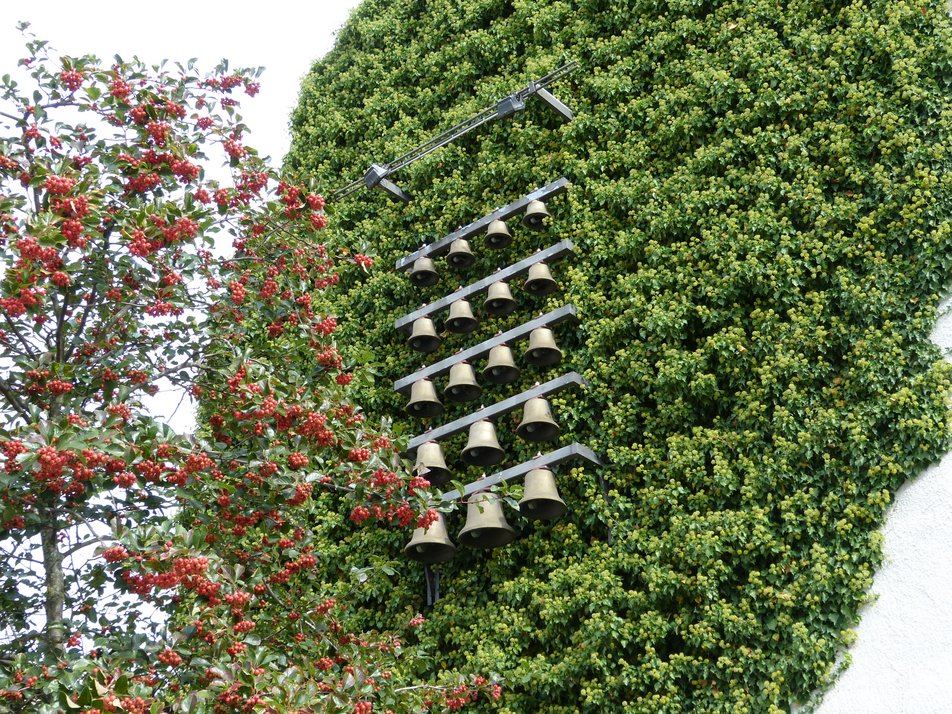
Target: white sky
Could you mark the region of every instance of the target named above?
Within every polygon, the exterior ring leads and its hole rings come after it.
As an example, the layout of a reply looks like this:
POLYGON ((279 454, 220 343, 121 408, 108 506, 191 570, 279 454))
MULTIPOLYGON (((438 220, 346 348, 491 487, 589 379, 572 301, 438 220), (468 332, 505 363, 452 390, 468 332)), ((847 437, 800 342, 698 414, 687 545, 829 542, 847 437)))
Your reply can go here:
POLYGON ((94 0, 87 2, 56 0, 35 0, 31 3, 0 0, 0 75, 11 71, 23 53, 24 40, 15 27, 20 20, 30 22, 32 32, 64 54, 94 54, 107 61, 117 54, 131 58, 134 54, 150 64, 165 59, 183 61, 197 57, 200 68, 211 69, 224 57, 234 66, 265 66, 260 92, 254 99, 242 96, 242 113, 250 130, 245 142, 279 162, 289 146, 288 117, 297 99, 299 84, 313 61, 321 57, 333 46, 335 32, 343 23, 360 0, 312 0, 308 2, 231 2, 168 0, 144 3, 123 0, 94 0))

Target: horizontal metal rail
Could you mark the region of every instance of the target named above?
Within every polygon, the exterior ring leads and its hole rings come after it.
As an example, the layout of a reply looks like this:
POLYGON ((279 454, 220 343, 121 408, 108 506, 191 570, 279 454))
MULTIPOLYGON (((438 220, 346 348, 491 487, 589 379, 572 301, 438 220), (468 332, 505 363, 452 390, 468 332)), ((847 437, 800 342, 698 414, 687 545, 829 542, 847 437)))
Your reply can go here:
POLYGON ((439 441, 469 428, 473 423, 485 419, 493 419, 519 408, 532 398, 553 394, 573 386, 588 386, 588 381, 577 372, 571 372, 534 387, 519 394, 487 407, 483 407, 476 411, 442 426, 431 429, 411 439, 407 448, 407 454, 412 456, 423 443, 430 441, 439 441))
POLYGON ((574 244, 567 239, 547 248, 539 251, 534 254, 518 262, 500 270, 468 286, 463 287, 448 295, 434 302, 424 306, 396 320, 395 325, 396 329, 409 332, 415 320, 449 309, 450 305, 457 300, 466 299, 485 291, 494 283, 498 281, 505 281, 526 271, 534 264, 558 259, 569 253, 574 253, 574 244))
POLYGON ((538 200, 546 200, 565 192, 570 184, 567 178, 563 177, 547 185, 539 188, 518 200, 506 205, 483 217, 422 248, 407 256, 396 261, 396 269, 403 270, 409 268, 419 257, 434 257, 448 251, 451 244, 459 238, 467 239, 486 230, 493 220, 505 220, 524 211, 531 201, 538 200))
POLYGON ((415 372, 394 382, 394 390, 398 392, 409 390, 413 383, 424 378, 430 379, 447 373, 452 366, 460 362, 476 360, 489 353, 492 348, 505 343, 513 343, 526 337, 534 330, 539 327, 551 326, 568 319, 577 320, 577 312, 574 305, 568 304, 491 338, 440 361, 415 372))
POLYGON ((440 500, 447 502, 470 496, 474 493, 485 490, 500 483, 511 481, 521 478, 531 471, 538 468, 555 466, 563 462, 577 458, 585 459, 595 465, 601 465, 600 458, 589 448, 577 442, 548 453, 538 455, 532 459, 488 477, 483 478, 465 485, 462 493, 455 489, 441 494, 440 500))

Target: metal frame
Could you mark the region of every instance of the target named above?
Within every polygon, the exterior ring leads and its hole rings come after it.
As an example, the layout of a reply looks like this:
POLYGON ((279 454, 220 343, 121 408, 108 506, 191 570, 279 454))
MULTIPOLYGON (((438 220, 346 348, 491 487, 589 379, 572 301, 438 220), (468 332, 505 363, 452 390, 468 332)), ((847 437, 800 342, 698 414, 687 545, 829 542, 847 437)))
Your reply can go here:
POLYGON ((500 483, 518 479, 534 469, 546 466, 554 466, 574 458, 582 458, 596 465, 602 465, 601 461, 592 449, 576 442, 548 453, 539 455, 528 461, 488 477, 483 478, 465 485, 462 493, 455 489, 441 494, 440 501, 451 501, 466 497, 500 483))
POLYGON ((421 317, 425 317, 448 309, 453 302, 460 299, 466 299, 487 290, 494 283, 498 281, 506 281, 515 276, 527 271, 534 264, 558 259, 569 253, 574 253, 574 244, 568 239, 542 250, 518 262, 500 270, 468 286, 461 288, 450 294, 401 317, 395 321, 395 329, 410 332, 413 322, 421 317))
POLYGON ((487 407, 482 407, 477 411, 436 428, 431 429, 411 439, 407 447, 406 453, 412 456, 421 445, 429 441, 438 441, 467 429, 475 422, 485 419, 493 419, 521 407, 532 398, 556 393, 573 386, 586 386, 590 383, 580 374, 573 371, 525 391, 519 394, 487 407))
POLYGON ((485 231, 494 220, 505 220, 524 211, 533 200, 546 200, 565 192, 570 184, 568 178, 562 177, 555 181, 539 188, 527 195, 481 218, 426 246, 422 247, 413 253, 396 261, 396 269, 401 270, 407 270, 419 257, 431 257, 440 255, 448 250, 450 246, 455 240, 460 238, 467 239, 477 234, 485 231))
POLYGON ((364 176, 335 191, 331 196, 332 201, 343 198, 355 192, 362 186, 370 188, 380 186, 394 198, 407 202, 413 198, 391 182, 386 180, 388 176, 461 137, 489 121, 507 117, 525 108, 525 99, 534 94, 539 95, 543 102, 565 119, 570 120, 575 116, 568 107, 554 97, 544 88, 578 68, 578 62, 572 60, 539 79, 531 81, 523 88, 499 100, 492 106, 461 122, 408 152, 385 164, 372 164, 364 176))
POLYGON ((415 372, 394 382, 394 391, 401 392, 409 389, 413 383, 420 379, 426 378, 430 379, 447 373, 453 365, 465 361, 476 360, 489 353, 492 348, 504 343, 514 342, 526 337, 536 328, 554 325, 567 319, 577 320, 577 311, 574 305, 568 304, 538 317, 517 327, 495 336, 476 345, 415 372))

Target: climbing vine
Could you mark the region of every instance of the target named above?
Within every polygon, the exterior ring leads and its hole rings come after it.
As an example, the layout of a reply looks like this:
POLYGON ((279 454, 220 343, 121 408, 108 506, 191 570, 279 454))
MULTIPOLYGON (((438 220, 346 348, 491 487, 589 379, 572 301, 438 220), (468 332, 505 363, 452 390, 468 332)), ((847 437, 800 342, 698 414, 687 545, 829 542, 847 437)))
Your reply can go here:
MULTIPOLYGON (((366 276, 328 304, 341 318, 341 341, 376 357, 380 379, 357 390, 370 414, 400 414, 403 404, 390 383, 420 366, 393 327, 393 318, 470 280, 445 271, 439 285, 420 291, 390 267, 397 258, 564 174, 573 188, 549 205, 555 219, 548 238, 573 240, 580 256, 555 267, 561 290, 545 298, 516 295, 534 313, 572 301, 583 319, 578 330, 556 330, 569 366, 586 374, 591 388, 552 400, 564 439, 585 441, 609 458, 606 467, 562 470, 558 484, 571 513, 553 526, 532 525, 509 514, 524 535, 508 548, 488 553, 462 550, 443 569, 443 596, 414 634, 439 660, 405 660, 420 675, 457 671, 498 671, 507 681, 502 701, 487 708, 507 712, 780 712, 816 697, 834 676, 881 556, 878 530, 895 489, 941 455, 947 446, 949 373, 929 335, 952 262, 952 184, 949 22, 944 2, 687 1, 366 0, 341 32, 337 46, 304 80, 287 168, 330 185, 342 184, 473 114, 571 57, 582 67, 554 89, 578 114, 567 124, 538 102, 415 163, 395 178, 416 197, 411 205, 390 204, 382 193, 363 191, 329 206, 339 240, 378 259, 366 276)), ((321 546, 353 566, 399 557, 403 535, 316 519, 314 528, 321 546)), ((373 589, 350 615, 369 628, 423 603, 420 566, 401 560, 388 586, 373 589)), ((476 240, 476 277, 534 251, 541 238, 517 227, 511 253, 490 253, 476 240)), ((511 465, 532 455, 503 420, 498 428, 511 465)), ((509 318, 482 321, 470 344, 519 323, 523 309, 509 318)), ((421 424, 398 417, 396 431, 416 434, 421 424)), ((527 388, 540 375, 528 369, 512 392, 527 388)), ((439 356, 451 354, 464 343, 450 335, 439 356)))

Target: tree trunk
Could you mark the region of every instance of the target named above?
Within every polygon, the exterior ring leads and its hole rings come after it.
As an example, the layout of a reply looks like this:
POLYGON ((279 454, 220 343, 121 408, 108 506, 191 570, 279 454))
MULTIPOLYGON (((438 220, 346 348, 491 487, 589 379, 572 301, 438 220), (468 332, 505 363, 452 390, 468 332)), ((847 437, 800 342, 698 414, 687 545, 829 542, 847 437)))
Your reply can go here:
POLYGON ((60 531, 54 524, 41 529, 41 541, 45 574, 45 612, 46 618, 45 637, 49 650, 54 652, 63 650, 63 644, 65 637, 63 614, 65 602, 65 584, 63 568, 63 556, 58 547, 57 538, 60 531))

